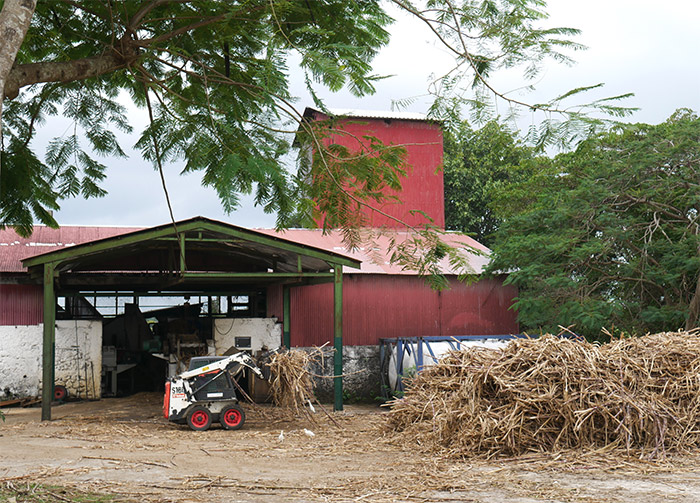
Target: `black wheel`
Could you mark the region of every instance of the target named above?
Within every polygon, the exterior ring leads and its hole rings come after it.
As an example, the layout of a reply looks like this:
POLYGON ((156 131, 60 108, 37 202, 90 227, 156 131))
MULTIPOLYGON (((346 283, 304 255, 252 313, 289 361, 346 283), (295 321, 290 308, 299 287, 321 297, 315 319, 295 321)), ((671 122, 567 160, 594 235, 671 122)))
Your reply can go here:
POLYGON ((206 407, 196 406, 190 410, 190 411, 187 415, 187 423, 192 430, 197 431, 203 431, 207 430, 210 426, 212 421, 212 417, 210 412, 206 407))
POLYGON ((226 407, 220 412, 219 420, 223 428, 229 430, 236 430, 241 428, 245 421, 245 414, 243 409, 238 405, 234 404, 226 407))
POLYGON ((66 400, 68 396, 68 392, 65 386, 59 385, 55 385, 54 388, 54 400, 61 402, 65 401, 66 400))

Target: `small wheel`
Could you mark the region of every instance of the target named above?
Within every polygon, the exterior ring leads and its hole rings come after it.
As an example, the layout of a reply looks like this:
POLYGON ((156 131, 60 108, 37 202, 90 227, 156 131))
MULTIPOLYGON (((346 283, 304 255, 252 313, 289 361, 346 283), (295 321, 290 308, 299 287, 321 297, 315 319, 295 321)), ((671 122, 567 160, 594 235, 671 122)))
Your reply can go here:
POLYGON ((243 409, 238 405, 233 404, 226 407, 220 412, 219 420, 223 428, 229 430, 236 430, 241 428, 245 421, 245 414, 243 409))
POLYGON ((68 396, 68 392, 66 387, 61 385, 55 385, 54 388, 54 400, 61 402, 65 401, 68 396))
POLYGON ((192 430, 197 431, 203 431, 207 430, 210 426, 212 421, 211 413, 206 407, 197 406, 192 408, 187 415, 187 423, 192 430))

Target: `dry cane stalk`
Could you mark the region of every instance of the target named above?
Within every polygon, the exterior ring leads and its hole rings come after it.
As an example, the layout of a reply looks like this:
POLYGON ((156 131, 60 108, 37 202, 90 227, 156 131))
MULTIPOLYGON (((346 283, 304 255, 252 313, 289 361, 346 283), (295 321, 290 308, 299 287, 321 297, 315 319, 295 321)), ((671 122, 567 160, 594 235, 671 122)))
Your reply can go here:
POLYGON ((455 455, 513 456, 531 452, 557 452, 563 449, 621 449, 629 454, 632 450, 651 458, 661 458, 669 451, 687 450, 700 446, 700 344, 700 331, 662 333, 638 338, 620 339, 601 346, 547 335, 537 339, 514 340, 503 350, 475 348, 449 354, 439 362, 418 375, 403 398, 393 403, 388 422, 389 430, 401 432, 402 438, 411 437, 425 447, 455 455))

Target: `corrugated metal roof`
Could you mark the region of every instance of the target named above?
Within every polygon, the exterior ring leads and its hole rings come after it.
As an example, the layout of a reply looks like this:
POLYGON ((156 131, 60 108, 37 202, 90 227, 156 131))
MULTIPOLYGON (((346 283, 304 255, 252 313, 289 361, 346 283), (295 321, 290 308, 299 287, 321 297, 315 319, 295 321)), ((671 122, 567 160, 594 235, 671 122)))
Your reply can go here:
MULTIPOLYGON (((391 111, 382 111, 355 109, 334 109, 327 109, 334 117, 347 117, 362 118, 381 119, 404 120, 429 121, 429 119, 427 115, 420 113, 397 112, 391 111)), ((317 108, 307 107, 306 111, 312 111, 317 113, 326 114, 317 108)))
POLYGON ((128 233, 142 228, 128 227, 78 226, 63 226, 58 229, 37 225, 29 238, 24 238, 20 236, 11 228, 0 230, 0 272, 23 272, 27 270, 21 265, 21 260, 45 253, 67 248, 75 245, 128 233))
MULTIPOLYGON (((145 228, 133 227, 63 226, 58 229, 35 225, 33 234, 28 238, 22 238, 12 229, 0 230, 0 272, 25 272, 20 260, 76 245, 140 230, 145 228)), ((391 238, 399 242, 409 237, 409 233, 404 231, 388 231, 373 240, 375 247, 365 244, 357 250, 349 250, 343 241, 342 232, 334 231, 324 235, 321 229, 290 229, 278 232, 273 229, 251 229, 265 234, 350 257, 362 261, 361 269, 347 269, 347 273, 415 275, 415 271, 403 271, 400 266, 391 263, 389 250, 391 238)), ((468 236, 449 233, 444 236, 444 240, 453 245, 472 247, 484 253, 484 255, 467 254, 468 261, 475 273, 481 272, 488 262, 489 249, 468 236)), ((456 274, 446 257, 441 264, 441 269, 446 274, 456 274)))
MULTIPOLYGON (((402 242, 411 236, 407 231, 393 231, 389 230, 373 239, 374 247, 365 243, 359 249, 349 250, 343 240, 341 231, 333 231, 324 235, 321 229, 290 229, 278 232, 272 229, 255 229, 261 232, 286 238, 293 241, 344 254, 355 259, 362 261, 361 270, 349 269, 345 272, 352 274, 360 273, 369 274, 416 275, 415 271, 405 270, 390 261, 390 242, 392 238, 398 242, 402 242)), ((489 261, 490 250, 470 237, 455 233, 446 233, 442 239, 453 246, 470 247, 480 251, 484 255, 465 252, 468 262, 474 273, 481 273, 489 261)), ((444 274, 459 274, 449 264, 447 257, 440 262, 440 267, 444 274)))

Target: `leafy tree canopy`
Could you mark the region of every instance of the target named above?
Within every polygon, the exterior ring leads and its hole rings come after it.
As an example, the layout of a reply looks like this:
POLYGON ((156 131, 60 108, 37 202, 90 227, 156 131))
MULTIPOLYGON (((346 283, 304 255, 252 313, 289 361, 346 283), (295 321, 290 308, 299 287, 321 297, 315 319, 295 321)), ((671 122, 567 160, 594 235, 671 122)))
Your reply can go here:
MULTIPOLYGON (((543 125, 530 131, 532 140, 540 147, 573 138, 605 124, 585 112, 598 109, 618 117, 628 111, 612 104, 618 97, 573 106, 563 105, 594 86, 579 87, 542 104, 520 103, 492 87, 488 78, 498 69, 522 67, 525 80, 535 78, 545 58, 568 62, 566 51, 582 48, 570 39, 578 30, 542 26, 547 17, 544 0, 432 0, 424 2, 361 0, 256 0, 234 1, 192 0, 57 0, 38 2, 13 66, 3 74, 10 44, 0 49, 0 95, 3 99, 0 174, 0 224, 15 226, 20 232, 29 233, 35 221, 57 226, 50 212, 68 197, 101 197, 106 158, 125 155, 114 132, 133 130, 123 99, 148 112, 150 121, 136 142, 142 156, 162 172, 163 163, 184 159, 184 171, 202 173, 202 183, 215 189, 226 211, 234 210, 242 193, 255 193, 256 203, 277 216, 280 228, 312 205, 307 194, 313 194, 319 207, 327 208, 326 226, 360 226, 362 222, 347 216, 357 204, 371 204, 384 187, 395 187, 402 172, 402 154, 393 148, 360 155, 346 155, 313 138, 317 154, 328 158, 318 166, 327 176, 312 176, 311 184, 320 184, 308 191, 307 179, 285 169, 283 159, 298 128, 315 138, 314 130, 305 123, 288 88, 291 71, 303 72, 317 108, 326 109, 315 93, 318 84, 335 91, 345 87, 359 97, 373 92, 377 76, 372 73, 371 59, 389 39, 388 4, 425 22, 441 46, 454 55, 455 67, 431 83, 430 91, 436 99, 429 113, 449 126, 458 123, 465 105, 479 122, 492 115, 495 101, 506 101, 508 110, 544 113, 543 125), (52 115, 68 118, 74 126, 51 141, 46 152, 38 152, 33 142, 36 132, 52 115), (287 65, 289 54, 299 54, 300 69, 290 69, 287 65), (359 198, 343 189, 349 186, 360 187, 359 198)), ((33 11, 33 0, 1 0, 0 30, 15 10, 33 11)), ((443 245, 434 235, 425 238, 427 252, 418 262, 442 255, 443 245)))
POLYGON ((500 222, 491 207, 492 198, 507 184, 520 181, 529 176, 531 171, 523 161, 533 158, 533 150, 521 144, 516 134, 497 122, 492 120, 477 130, 472 130, 465 121, 460 125, 456 132, 449 132, 445 135, 444 146, 444 164, 445 208, 446 228, 471 234, 480 242, 488 246, 491 244, 492 234, 498 229, 500 222))
POLYGON ((584 141, 574 152, 559 155, 553 159, 537 159, 534 176, 501 191, 494 204, 504 222, 497 233, 491 270, 509 272, 508 281, 518 286, 520 291, 516 306, 524 329, 552 331, 559 325, 573 326, 576 331, 591 338, 601 337, 601 328, 616 329, 635 334, 698 326, 700 307, 698 276, 700 272, 700 185, 700 119, 690 110, 679 110, 661 125, 632 124, 584 141))
POLYGON ((136 143, 144 158, 156 164, 184 158, 186 171, 203 171, 203 184, 214 187, 227 211, 236 207, 239 193, 250 193, 257 182, 257 202, 270 211, 288 212, 291 204, 288 175, 280 167, 280 158, 289 150, 288 140, 273 127, 295 114, 288 88, 287 52, 296 48, 302 53, 301 65, 310 82, 319 81, 335 91, 346 85, 358 96, 373 91, 370 60, 389 37, 384 27, 391 21, 376 2, 350 2, 331 0, 321 2, 271 1, 224 2, 203 0, 173 1, 74 1, 38 2, 29 30, 5 86, 5 107, 3 118, 2 204, 1 221, 29 232, 34 219, 55 226, 48 210, 57 209, 61 199, 74 196, 99 197, 105 193, 100 187, 106 167, 96 156, 125 156, 114 132, 133 130, 120 97, 128 95, 137 106, 149 109, 152 119, 136 143), (32 141, 37 129, 52 114, 71 119, 76 127, 51 142, 45 155, 34 151, 32 141))

